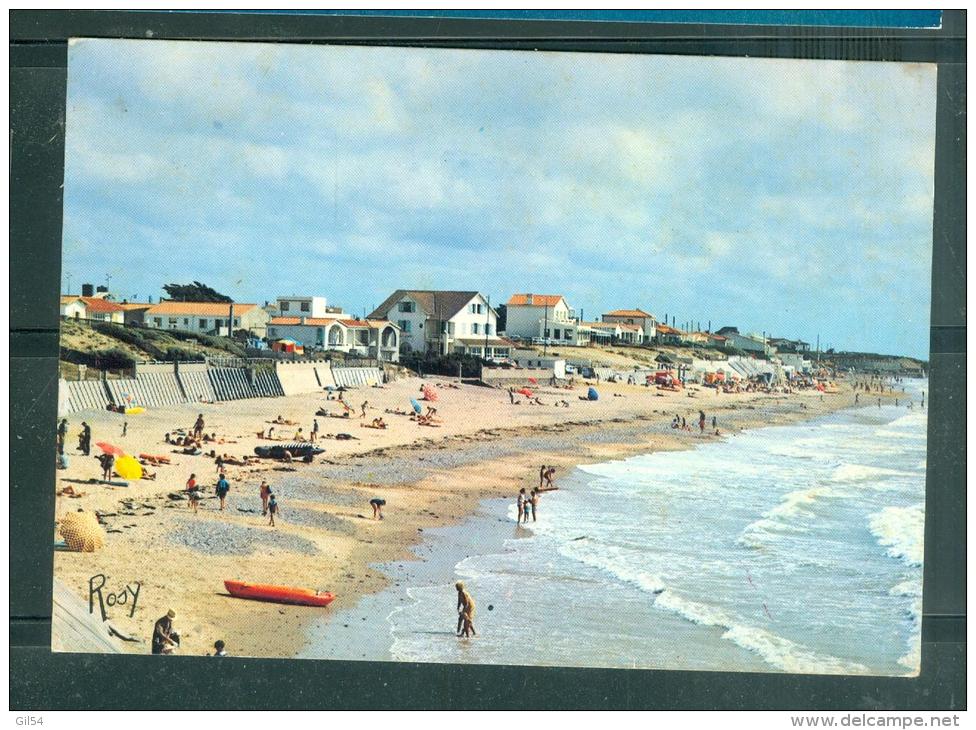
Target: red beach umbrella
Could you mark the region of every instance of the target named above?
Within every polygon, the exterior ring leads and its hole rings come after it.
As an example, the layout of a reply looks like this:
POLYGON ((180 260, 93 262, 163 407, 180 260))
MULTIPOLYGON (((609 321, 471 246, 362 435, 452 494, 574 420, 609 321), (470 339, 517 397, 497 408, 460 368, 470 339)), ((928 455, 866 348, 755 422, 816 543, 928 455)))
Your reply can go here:
POLYGON ((105 453, 112 454, 118 456, 125 456, 125 451, 118 447, 106 442, 96 442, 96 446, 101 449, 105 453))

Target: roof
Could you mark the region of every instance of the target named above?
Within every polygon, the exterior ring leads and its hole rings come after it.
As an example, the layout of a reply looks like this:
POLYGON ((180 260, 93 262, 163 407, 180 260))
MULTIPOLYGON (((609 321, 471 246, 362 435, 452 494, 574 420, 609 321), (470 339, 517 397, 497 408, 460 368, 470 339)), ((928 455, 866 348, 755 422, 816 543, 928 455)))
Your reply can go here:
POLYGON ((527 306, 550 307, 556 306, 560 300, 565 301, 563 295, 527 294, 513 294, 507 303, 507 306, 527 306), (531 301, 528 300, 531 296, 531 301))
POLYGON ((685 334, 684 332, 678 329, 669 326, 665 324, 658 324, 656 328, 658 334, 674 334, 678 335, 685 334))
POLYGON ((250 303, 197 302, 165 301, 152 306, 147 310, 147 314, 174 315, 194 315, 229 316, 229 310, 232 305, 236 315, 245 314, 253 309, 258 308, 258 305, 250 303))
POLYGON ((269 325, 290 326, 311 326, 315 327, 330 326, 337 323, 348 328, 368 328, 379 329, 388 326, 397 326, 386 320, 362 320, 331 318, 318 318, 306 317, 303 322, 301 317, 275 317, 270 320, 269 325))
POLYGON ((436 315, 438 319, 446 320, 451 318, 459 312, 474 298, 480 294, 476 291, 446 291, 424 290, 406 290, 398 289, 379 305, 367 318, 377 320, 385 319, 394 305, 403 298, 408 297, 416 301, 428 315, 436 315))
POLYGON ((640 325, 625 323, 616 323, 618 327, 619 327, 623 330, 627 330, 636 331, 641 330, 642 332, 642 328, 640 325))
POLYGON ((602 322, 597 321, 593 322, 581 322, 580 324, 593 328, 604 329, 616 329, 622 327, 621 323, 615 322, 602 322))
POLYGON ((92 312, 99 312, 103 313, 118 312, 124 311, 124 307, 114 302, 103 299, 91 297, 77 297, 85 305, 86 309, 92 312))
POLYGON ((147 309, 153 307, 154 305, 149 303, 123 302, 118 304, 123 309, 127 311, 137 310, 142 309, 147 309))
POLYGON ((615 310, 607 313, 603 316, 629 317, 640 318, 648 318, 655 319, 653 315, 638 309, 623 309, 619 310, 615 310))

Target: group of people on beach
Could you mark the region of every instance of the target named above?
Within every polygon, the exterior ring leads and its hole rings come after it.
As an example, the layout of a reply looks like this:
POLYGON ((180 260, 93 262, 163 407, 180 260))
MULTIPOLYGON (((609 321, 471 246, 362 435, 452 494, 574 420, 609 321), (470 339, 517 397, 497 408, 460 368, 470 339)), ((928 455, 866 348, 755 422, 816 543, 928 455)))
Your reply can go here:
MULTIPOLYGON (((275 527, 275 516, 281 513, 275 493, 267 481, 262 480, 259 489, 259 494, 262 504, 262 516, 270 516, 269 526, 275 527)), ((197 481, 195 473, 191 473, 184 490, 190 508, 197 514, 203 492, 200 485, 197 481)), ((226 500, 230 490, 230 484, 223 466, 219 464, 215 490, 215 494, 219 501, 219 510, 224 511, 226 507, 226 500)))

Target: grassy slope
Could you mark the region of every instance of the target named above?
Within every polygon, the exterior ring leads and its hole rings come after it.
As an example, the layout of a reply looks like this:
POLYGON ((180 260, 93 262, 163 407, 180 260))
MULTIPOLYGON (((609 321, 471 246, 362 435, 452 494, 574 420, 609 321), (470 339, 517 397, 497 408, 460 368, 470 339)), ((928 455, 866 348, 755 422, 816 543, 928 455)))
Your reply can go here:
MULTIPOLYGON (((69 320, 63 320, 61 324, 60 337, 60 344, 62 348, 84 352, 92 352, 97 350, 120 349, 138 360, 154 360, 154 356, 134 345, 103 333, 96 331, 87 325, 69 320)), ((204 345, 192 339, 181 339, 163 332, 154 332, 153 344, 162 348, 172 347, 199 353, 201 357, 205 356, 216 357, 232 357, 233 353, 223 349, 204 345)))

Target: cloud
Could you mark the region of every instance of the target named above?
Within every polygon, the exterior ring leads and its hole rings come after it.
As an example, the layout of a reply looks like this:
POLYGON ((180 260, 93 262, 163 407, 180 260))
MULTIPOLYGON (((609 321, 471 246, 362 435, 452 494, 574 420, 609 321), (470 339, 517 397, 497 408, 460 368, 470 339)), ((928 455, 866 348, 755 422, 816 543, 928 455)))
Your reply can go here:
MULTIPOLYGON (((139 249, 207 275, 209 282, 242 298, 262 301, 276 295, 269 288, 314 291, 357 312, 398 286, 472 287, 500 297, 529 288, 563 290, 592 313, 624 304, 708 319, 714 311, 751 329, 847 328, 854 348, 864 329, 821 320, 823 292, 859 283, 860 298, 847 318, 872 319, 877 300, 908 309, 928 301, 927 266, 931 229, 935 69, 920 65, 465 50, 85 40, 70 45, 66 162, 65 264, 68 269, 103 268, 139 249)), ((928 335, 922 330, 877 339, 923 353, 928 335)), ((159 286, 159 271, 147 266, 130 273, 144 290, 159 286)))

